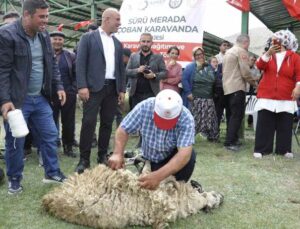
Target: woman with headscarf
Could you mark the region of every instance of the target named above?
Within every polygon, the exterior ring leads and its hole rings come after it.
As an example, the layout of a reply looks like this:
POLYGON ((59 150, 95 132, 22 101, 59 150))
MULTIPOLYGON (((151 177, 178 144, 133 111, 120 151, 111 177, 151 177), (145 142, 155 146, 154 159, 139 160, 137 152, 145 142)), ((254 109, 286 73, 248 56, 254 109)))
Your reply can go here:
POLYGON ((205 62, 204 51, 202 47, 194 47, 193 52, 194 62, 186 66, 183 75, 182 83, 184 92, 190 104, 189 106, 192 114, 193 114, 195 122, 195 134, 200 133, 205 136, 206 136, 209 141, 217 141, 219 136, 217 119, 213 97, 213 93, 216 77, 213 68, 205 62))
POLYGON ((273 34, 271 47, 269 48, 267 52, 260 57, 257 62, 257 68, 264 72, 257 91, 257 96, 258 100, 256 104, 255 109, 258 113, 257 129, 256 130, 254 154, 252 155, 256 158, 262 158, 262 156, 273 152, 273 147, 274 135, 276 131, 276 139, 275 154, 283 155, 287 158, 293 158, 293 154, 291 149, 292 139, 293 115, 297 109, 297 105, 295 101, 299 96, 300 88, 300 56, 294 52, 298 49, 298 43, 295 35, 288 30, 281 30, 273 34))

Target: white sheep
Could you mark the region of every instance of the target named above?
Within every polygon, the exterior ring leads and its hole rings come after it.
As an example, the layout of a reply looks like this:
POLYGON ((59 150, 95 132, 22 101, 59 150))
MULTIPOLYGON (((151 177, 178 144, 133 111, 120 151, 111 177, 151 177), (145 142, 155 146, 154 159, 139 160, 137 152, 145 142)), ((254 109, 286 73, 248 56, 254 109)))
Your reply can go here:
POLYGON ((189 183, 177 182, 173 177, 162 182, 157 190, 153 191, 140 188, 137 180, 138 176, 128 170, 119 170, 115 171, 103 165, 100 165, 91 170, 86 170, 83 174, 70 176, 66 182, 43 197, 43 207, 50 213, 69 222, 96 228, 123 228, 130 225, 138 225, 142 226, 151 225, 155 228, 165 228, 168 222, 173 222, 178 218, 185 218, 190 215, 195 214, 201 209, 218 207, 223 202, 223 196, 215 192, 206 192, 200 193, 192 187, 189 183))

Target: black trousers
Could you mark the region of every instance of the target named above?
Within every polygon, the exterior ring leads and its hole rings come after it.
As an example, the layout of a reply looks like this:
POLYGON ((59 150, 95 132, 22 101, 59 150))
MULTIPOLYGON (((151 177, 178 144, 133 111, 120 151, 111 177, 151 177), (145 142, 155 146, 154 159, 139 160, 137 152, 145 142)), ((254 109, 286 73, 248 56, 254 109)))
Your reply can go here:
POLYGON ((62 131, 62 139, 63 145, 70 146, 74 145, 75 135, 75 122, 76 104, 76 100, 77 98, 75 93, 66 93, 66 102, 62 107, 61 105, 57 95, 55 96, 54 96, 52 105, 53 113, 54 120, 57 127, 59 127, 59 115, 61 115, 62 131))
POLYGON ((284 112, 277 113, 266 110, 260 110, 258 113, 258 117, 256 130, 255 141, 255 145, 254 152, 265 154, 269 154, 273 152, 274 135, 276 131, 275 153, 280 154, 284 154, 288 152, 291 152, 292 138, 293 118, 293 114, 288 113, 284 112))
POLYGON ((150 93, 135 93, 131 98, 132 102, 131 100, 132 104, 132 109, 139 103, 142 101, 151 97, 155 97, 155 94, 152 92, 148 92, 150 93))
MULTIPOLYGON (((187 182, 190 178, 191 177, 194 170, 196 159, 196 155, 194 151, 193 149, 191 157, 187 164, 180 170, 175 174, 174 175, 177 181, 183 181, 187 182)), ((155 171, 159 169, 169 162, 175 155, 178 151, 177 148, 168 158, 161 162, 157 163, 151 162, 151 171, 155 171)))
POLYGON ((220 94, 220 95, 215 96, 213 100, 214 100, 215 107, 217 116, 218 126, 219 128, 222 119, 223 113, 224 115, 225 103, 225 98, 224 94, 220 94))
MULTIPOLYGON (((150 93, 135 93, 131 98, 131 104, 132 108, 130 109, 132 109, 139 103, 151 97, 155 97, 155 94, 152 92, 148 92, 150 93)), ((142 143, 142 136, 140 135, 139 141, 136 147, 140 148, 142 143)))
POLYGON ((112 126, 116 112, 117 107, 118 103, 118 96, 116 92, 116 85, 114 80, 112 80, 108 83, 98 92, 91 92, 89 100, 83 104, 83 114, 81 130, 80 135, 80 159, 90 162, 91 147, 96 126, 97 122, 97 117, 99 113, 100 119, 100 123, 98 139, 98 156, 107 154, 110 139, 112 130, 112 126))
POLYGON ((231 94, 225 95, 225 103, 227 115, 226 114, 227 119, 227 123, 226 138, 224 144, 225 146, 234 145, 237 143, 238 139, 238 133, 244 116, 245 108, 245 92, 243 91, 238 91, 231 94))

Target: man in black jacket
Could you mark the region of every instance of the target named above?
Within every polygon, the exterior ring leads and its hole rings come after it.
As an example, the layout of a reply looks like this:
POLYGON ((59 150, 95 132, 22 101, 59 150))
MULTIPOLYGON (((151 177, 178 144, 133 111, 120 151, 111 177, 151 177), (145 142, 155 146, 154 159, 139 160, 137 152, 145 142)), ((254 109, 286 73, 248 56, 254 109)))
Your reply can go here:
POLYGON ((75 54, 63 48, 65 35, 63 32, 58 31, 54 31, 50 33, 51 41, 55 54, 58 64, 63 84, 67 99, 65 104, 62 106, 57 94, 53 93, 53 104, 52 102, 54 120, 59 131, 59 113, 61 113, 62 133, 62 139, 64 151, 64 155, 71 157, 76 157, 76 154, 73 150, 73 146, 75 139, 75 123, 76 101, 76 97, 77 91, 75 70, 75 54))
MULTIPOLYGON (((8 112, 17 108, 22 110, 23 116, 27 122, 29 118, 37 131, 40 138, 40 149, 44 164, 45 174, 44 183, 57 182, 63 182, 66 178, 60 170, 58 162, 56 141, 58 132, 53 119, 52 112, 49 102, 51 99, 52 91, 56 91, 63 106, 66 98, 59 72, 52 49, 49 35, 46 30, 49 15, 48 8, 49 7, 45 0, 24 0, 22 18, 16 22, 0 28, 0 104, 4 120, 6 120, 8 112)), ((9 183, 8 194, 14 194, 22 192, 23 188, 20 184, 24 167, 23 156, 23 152, 24 138, 13 138, 9 125, 6 121, 4 124, 6 132, 6 151, 5 155, 7 175, 9 183)))

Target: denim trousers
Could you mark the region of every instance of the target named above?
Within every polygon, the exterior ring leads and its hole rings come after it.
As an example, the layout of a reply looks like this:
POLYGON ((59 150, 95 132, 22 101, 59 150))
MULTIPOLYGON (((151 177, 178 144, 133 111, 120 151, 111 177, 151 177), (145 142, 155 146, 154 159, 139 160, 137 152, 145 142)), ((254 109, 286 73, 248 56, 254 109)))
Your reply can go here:
MULTIPOLYGON (((57 154, 57 147, 56 143, 58 132, 55 123, 54 123, 52 110, 47 100, 42 96, 27 96, 24 101, 22 108, 22 112, 27 124, 29 119, 34 128, 37 132, 35 136, 39 137, 38 141, 40 145, 39 147, 42 157, 44 165, 45 173, 46 175, 51 176, 57 175, 60 172, 57 154)), ((7 174, 8 180, 21 180, 24 167, 23 156, 24 153, 23 150, 25 139, 25 137, 21 138, 13 138, 8 122, 5 121, 4 124, 6 133, 5 142, 6 151, 5 156, 7 174)))

